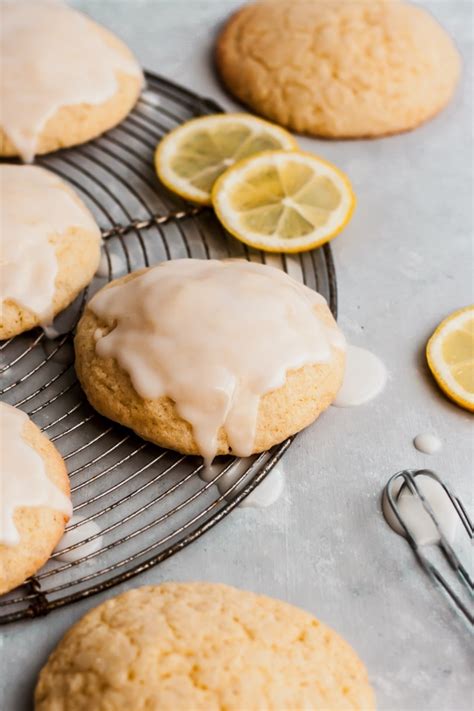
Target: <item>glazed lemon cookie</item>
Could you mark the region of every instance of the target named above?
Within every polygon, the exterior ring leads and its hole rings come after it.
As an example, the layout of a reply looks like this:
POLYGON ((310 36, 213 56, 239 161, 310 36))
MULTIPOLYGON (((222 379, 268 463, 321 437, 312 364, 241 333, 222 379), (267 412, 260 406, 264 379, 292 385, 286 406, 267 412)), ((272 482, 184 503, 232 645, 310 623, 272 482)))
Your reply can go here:
POLYGON ((143 74, 136 60, 126 46, 112 34, 75 10, 56 0, 3 0, 1 9, 2 19, 0 26, 0 54, 2 66, 2 78, 0 102, 0 156, 20 155, 25 161, 31 161, 35 155, 78 144, 92 139, 120 122, 135 104, 143 84, 143 74))
POLYGON ((269 0, 245 6, 231 18, 218 39, 216 50, 217 66, 223 81, 234 95, 261 115, 299 132, 328 137, 372 137, 412 129, 439 112, 451 98, 460 74, 460 57, 450 37, 428 12, 413 5, 391 0, 269 0))
POLYGON ((230 452, 240 457, 265 450, 308 425, 332 402, 341 384, 345 359, 345 341, 322 297, 281 271, 265 265, 236 260, 225 261, 185 259, 172 261, 122 277, 103 288, 90 301, 78 326, 75 342, 77 374, 90 402, 100 413, 129 427, 143 437, 162 446, 189 454, 201 454, 208 463, 216 455, 230 452))
POLYGON ((100 231, 89 211, 69 186, 54 174, 40 167, 2 164, 0 168, 1 221, 0 306, 0 339, 9 338, 40 324, 50 323, 55 315, 68 306, 93 277, 100 260, 100 231))
POLYGON ((159 709, 163 711, 241 711, 306 709, 314 711, 373 710, 376 702, 364 666, 347 642, 307 612, 278 600, 218 584, 195 583, 167 584, 134 589, 111 599, 91 611, 69 630, 41 671, 35 694, 35 711, 87 711, 159 709))
POLYGON ((65 525, 72 513, 69 481, 64 461, 55 447, 23 411, 0 402, 0 431, 2 456, 0 462, 0 594, 11 590, 37 571, 47 560, 64 532, 65 525))

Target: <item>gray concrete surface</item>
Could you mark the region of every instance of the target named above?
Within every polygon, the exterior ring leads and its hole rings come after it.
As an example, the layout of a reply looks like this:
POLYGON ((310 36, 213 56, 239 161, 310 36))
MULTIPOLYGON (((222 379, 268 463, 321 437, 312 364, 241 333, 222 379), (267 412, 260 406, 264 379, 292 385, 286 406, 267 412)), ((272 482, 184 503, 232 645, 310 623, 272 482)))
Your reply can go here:
MULTIPOLYGON (((202 579, 225 582, 282 598, 313 612, 349 639, 364 659, 377 692, 379 710, 386 711, 466 711, 472 707, 472 657, 467 630, 417 565, 409 547, 387 528, 380 511, 380 493, 389 476, 400 468, 430 466, 444 476, 467 502, 472 495, 473 448, 471 416, 445 399, 434 385, 424 364, 423 347, 434 327, 447 313, 472 301, 473 166, 472 111, 473 6, 470 1, 448 0, 426 4, 455 38, 464 56, 464 76, 455 100, 439 117, 412 133, 375 141, 331 142, 301 139, 302 146, 339 164, 353 180, 359 203, 352 225, 333 243, 339 286, 341 325, 351 342, 370 348, 383 358, 391 376, 382 397, 356 411, 331 408, 320 421, 299 436, 285 457, 286 490, 270 510, 239 509, 189 548, 121 588, 172 580, 202 579), (433 431, 443 440, 443 448, 431 458, 414 450, 411 439, 421 431, 433 431)), ((235 105, 216 82, 210 58, 213 38, 221 22, 238 3, 233 0, 79 0, 74 3, 125 39, 145 66, 214 99, 231 110, 235 105)), ((86 610, 119 591, 115 590, 34 621, 6 626, 0 633, 0 711, 29 711, 36 675, 60 637, 86 610)))

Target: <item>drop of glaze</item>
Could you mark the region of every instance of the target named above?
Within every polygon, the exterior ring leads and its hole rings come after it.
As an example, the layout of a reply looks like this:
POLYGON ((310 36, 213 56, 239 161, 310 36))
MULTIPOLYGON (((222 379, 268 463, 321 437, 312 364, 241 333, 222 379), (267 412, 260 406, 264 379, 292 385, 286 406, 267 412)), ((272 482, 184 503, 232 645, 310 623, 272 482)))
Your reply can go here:
POLYGON ((54 552, 56 558, 64 562, 73 563, 99 550, 102 546, 103 537, 99 535, 101 528, 94 520, 89 521, 85 521, 82 516, 74 515, 70 521, 69 525, 54 552), (64 550, 69 547, 87 539, 93 536, 97 537, 70 551, 64 550), (81 524, 76 528, 70 529, 70 525, 81 524))
POLYGON ((424 453, 429 454, 433 454, 438 451, 441 447, 441 442, 437 436, 433 434, 429 433, 420 433, 414 438, 413 443, 416 449, 424 453))
MULTIPOLYGON (((408 529, 418 545, 425 545, 437 543, 440 539, 437 529, 418 496, 412 494, 401 478, 399 489, 394 491, 394 496, 399 509, 399 513, 408 529)), ((419 474, 416 478, 416 483, 420 491, 429 503, 444 535, 451 544, 454 540, 458 523, 458 516, 448 496, 441 485, 435 480, 428 476, 419 474)), ((406 536, 390 504, 385 490, 382 502, 383 513, 387 522, 396 533, 406 536)))
POLYGON ((59 332, 53 325, 44 325, 43 324, 42 329, 46 338, 52 340, 59 338, 61 334, 59 332))
POLYGON ((55 324, 59 322, 58 318, 53 325, 44 325, 41 327, 45 335, 45 339, 42 344, 44 352, 48 359, 49 360, 63 365, 72 363, 74 360, 74 351, 71 343, 67 341, 60 345, 56 342, 64 333, 64 331, 58 329, 55 324))
MULTIPOLYGON (((283 464, 281 461, 276 464, 272 470, 262 482, 239 504, 239 507, 244 507, 265 508, 273 504, 280 496, 284 488, 284 473, 283 464)), ((226 496, 228 492, 232 495, 239 491, 249 481, 245 479, 237 486, 233 488, 236 483, 245 473, 249 468, 251 464, 248 458, 241 458, 236 460, 232 467, 215 482, 221 496, 226 496)), ((217 465, 209 465, 204 467, 200 472, 200 478, 206 482, 212 482, 219 473, 217 465)))
POLYGON ((343 383, 333 403, 336 407, 352 407, 361 405, 375 398, 384 388, 387 381, 387 371, 385 365, 376 355, 365 349, 348 344, 346 355, 346 368, 343 383))
POLYGON ((240 504, 241 507, 267 508, 279 499, 284 489, 285 480, 284 473, 283 464, 279 462, 266 477, 240 504))

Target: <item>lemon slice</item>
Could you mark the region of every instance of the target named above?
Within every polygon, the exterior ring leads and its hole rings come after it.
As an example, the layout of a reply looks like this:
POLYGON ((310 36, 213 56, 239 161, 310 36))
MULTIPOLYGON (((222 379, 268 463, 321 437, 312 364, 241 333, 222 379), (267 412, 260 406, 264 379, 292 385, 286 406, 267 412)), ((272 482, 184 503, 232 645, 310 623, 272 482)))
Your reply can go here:
POLYGON ((309 153, 289 151, 268 151, 241 161, 227 171, 217 180, 212 192, 213 205, 218 217, 227 230, 237 238, 248 245, 270 252, 298 252, 312 249, 332 239, 349 221, 355 205, 355 198, 348 178, 332 164, 309 153))
POLYGON ((462 407, 474 412, 474 306, 469 306, 453 313, 439 325, 427 343, 426 354, 429 367, 438 384, 445 394, 462 407))
POLYGON ((211 190, 217 178, 230 166, 240 160, 259 152, 276 149, 297 149, 296 140, 285 130, 270 123, 247 114, 218 114, 194 119, 173 130, 159 143, 155 155, 155 166, 159 177, 166 187, 186 199, 202 204, 211 204, 211 190))

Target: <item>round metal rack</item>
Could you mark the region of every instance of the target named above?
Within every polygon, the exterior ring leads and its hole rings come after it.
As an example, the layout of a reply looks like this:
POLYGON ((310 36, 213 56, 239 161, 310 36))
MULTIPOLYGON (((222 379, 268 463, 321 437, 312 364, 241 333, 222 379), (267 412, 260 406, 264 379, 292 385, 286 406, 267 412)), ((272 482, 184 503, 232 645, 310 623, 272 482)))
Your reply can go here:
POLYGON ((121 125, 91 143, 43 157, 36 161, 70 182, 96 215, 104 236, 102 265, 91 286, 55 321, 53 329, 37 329, 0 344, 0 391, 4 400, 26 411, 62 452, 69 471, 75 517, 69 527, 77 541, 66 549, 75 559, 66 563, 56 553, 37 575, 11 593, 0 598, 0 622, 31 618, 97 593, 129 579, 174 554, 214 526, 261 482, 291 443, 291 439, 238 465, 232 457, 218 459, 213 482, 201 479, 202 461, 158 448, 95 413, 88 404, 75 377, 72 333, 86 299, 106 282, 132 270, 173 258, 216 258, 237 257, 269 263, 281 268, 323 294, 336 315, 337 299, 335 274, 329 246, 297 256, 268 255, 247 248, 225 233, 210 209, 193 207, 166 191, 158 182, 153 169, 153 152, 160 138, 177 125, 194 116, 223 111, 215 102, 201 97, 158 76, 147 73, 147 87, 135 109, 121 125), (239 467, 225 491, 215 483, 224 480, 235 467, 239 467), (90 521, 97 523, 101 532, 90 532, 90 521))

